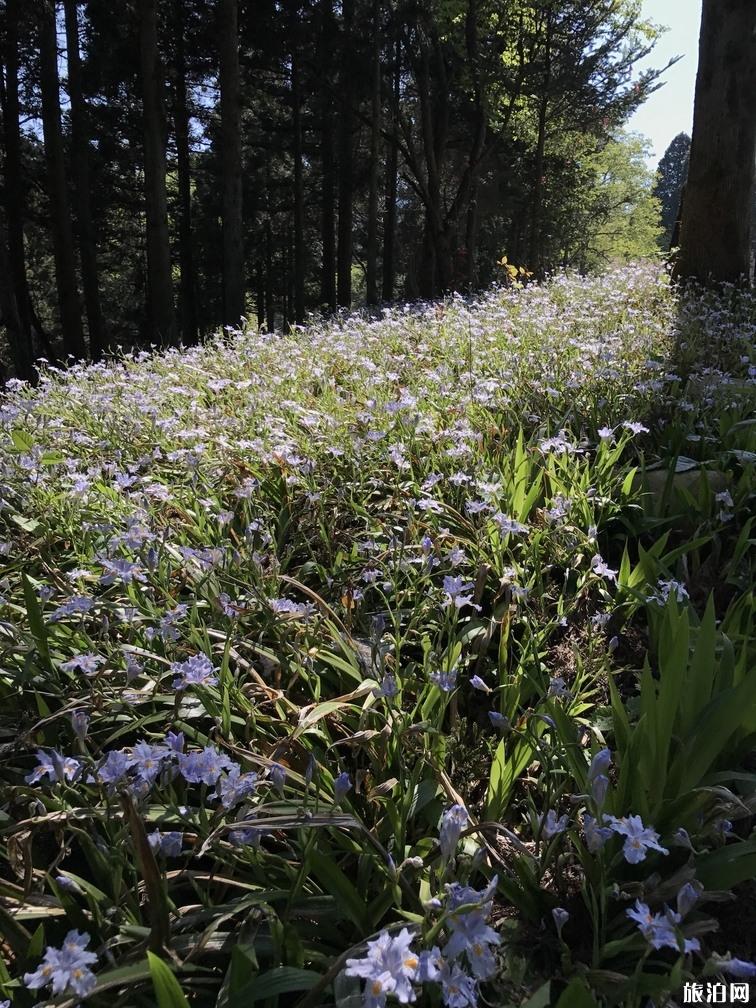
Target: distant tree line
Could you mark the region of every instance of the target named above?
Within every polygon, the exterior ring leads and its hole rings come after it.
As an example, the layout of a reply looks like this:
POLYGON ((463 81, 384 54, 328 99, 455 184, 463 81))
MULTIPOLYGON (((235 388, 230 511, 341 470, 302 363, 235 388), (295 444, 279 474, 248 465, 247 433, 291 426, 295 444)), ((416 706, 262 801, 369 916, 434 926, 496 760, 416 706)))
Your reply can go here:
POLYGON ((641 19, 636 0, 125 0, 0 0, 0 95, 1 127, 0 308, 17 374, 31 376, 34 356, 96 358, 117 345, 189 345, 221 324, 236 326, 244 315, 266 328, 305 321, 306 313, 477 289, 493 279, 502 253, 539 275, 564 263, 587 269, 604 253, 631 254, 639 234, 656 239, 656 223, 637 141, 620 137, 621 126, 656 86, 658 72, 635 69, 652 48, 657 31, 641 19), (612 214, 630 220, 640 201, 644 208, 618 245, 612 214))

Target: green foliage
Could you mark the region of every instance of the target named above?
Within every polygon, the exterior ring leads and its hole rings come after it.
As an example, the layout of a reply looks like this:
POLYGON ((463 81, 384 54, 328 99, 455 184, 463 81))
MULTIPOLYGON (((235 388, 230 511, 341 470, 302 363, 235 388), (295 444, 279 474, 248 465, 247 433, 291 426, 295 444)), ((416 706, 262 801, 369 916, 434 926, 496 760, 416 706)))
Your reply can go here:
POLYGON ((579 239, 578 254, 583 268, 595 269, 605 262, 614 260, 624 262, 652 256, 656 253, 661 234, 659 201, 653 193, 653 176, 646 164, 648 141, 636 134, 618 135, 596 153, 590 153, 582 160, 581 167, 588 177, 588 183, 581 202, 575 209, 574 225, 576 229, 584 228, 583 237, 579 239))
MULTIPOLYGON (((500 288, 481 299, 324 324, 274 338, 250 330, 189 351, 48 375, 42 389, 10 388, 2 402, 1 700, 0 925, 10 956, 0 973, 0 997, 29 1008, 36 996, 23 981, 74 930, 87 934, 94 978, 86 997, 62 990, 58 1004, 224 1007, 359 1004, 361 980, 345 963, 364 959, 368 940, 408 937, 407 962, 436 945, 469 974, 472 954, 450 944, 460 914, 476 914, 490 954, 474 992, 494 1004, 635 1006, 675 996, 685 980, 724 970, 715 954, 744 954, 733 931, 714 932, 724 891, 754 877, 754 655, 752 298, 677 295, 660 269, 639 263, 589 280, 562 273, 543 286, 500 288)), ((419 1004, 439 1004, 439 985, 416 983, 419 1004)))
POLYGON ((680 133, 672 140, 659 163, 654 188, 654 195, 660 201, 663 233, 660 238, 660 244, 663 250, 668 251, 672 242, 675 226, 679 214, 683 189, 687 176, 691 138, 685 133, 680 133))

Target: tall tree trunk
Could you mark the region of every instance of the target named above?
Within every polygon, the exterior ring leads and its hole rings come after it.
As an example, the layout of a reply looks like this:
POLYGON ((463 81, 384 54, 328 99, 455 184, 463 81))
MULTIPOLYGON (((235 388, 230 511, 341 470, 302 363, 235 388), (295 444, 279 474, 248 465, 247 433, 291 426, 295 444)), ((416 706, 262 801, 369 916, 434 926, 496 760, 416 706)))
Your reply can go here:
POLYGON ((9 264, 19 321, 25 340, 31 344, 32 338, 32 311, 27 279, 23 219, 24 200, 22 178, 19 94, 18 29, 20 11, 19 0, 6 0, 4 65, 5 73, 1 95, 3 100, 4 174, 4 189, 8 239, 9 264))
POLYGON ((219 0, 219 21, 218 28, 220 63, 221 154, 222 170, 223 266, 223 318, 226 325, 238 325, 245 311, 245 296, 243 228, 242 150, 241 137, 241 94, 238 29, 238 0, 219 0))
POLYGON ((197 302, 196 298, 197 284, 193 250, 192 228, 191 172, 189 138, 189 114, 187 94, 187 73, 185 47, 185 23, 184 0, 174 0, 175 42, 175 102, 174 119, 177 156, 178 208, 178 236, 179 242, 181 329, 183 344, 188 345, 196 343, 198 334, 197 302))
POLYGON ((282 312, 283 316, 282 325, 284 331, 288 330, 292 320, 293 310, 292 285, 293 240, 291 227, 286 226, 284 240, 285 244, 282 253, 283 264, 282 293, 282 312))
POLYGON ((48 193, 49 197, 56 280, 64 348, 66 353, 78 359, 84 358, 86 353, 75 269, 75 253, 66 179, 64 154, 61 127, 56 20, 56 6, 54 0, 42 0, 39 7, 40 29, 40 81, 42 101, 42 116, 48 193))
POLYGON ((96 244, 93 230, 90 194, 88 113, 82 89, 77 0, 64 0, 67 52, 68 84, 71 124, 71 156, 74 180, 75 206, 81 265, 82 282, 88 327, 89 352, 94 361, 100 358, 105 345, 105 330, 99 292, 99 275, 96 244))
POLYGON ((33 383, 36 381, 36 374, 33 364, 33 351, 28 332, 23 329, 19 312, 9 263, 6 232, 4 228, 0 226, 0 321, 6 330, 11 359, 17 377, 33 383))
POLYGON ((466 201, 465 252, 464 267, 461 278, 468 290, 473 290, 477 283, 477 247, 478 227, 477 200, 479 184, 480 163, 484 152, 487 133, 487 118, 479 55, 478 0, 468 0, 466 19, 466 50, 473 84, 475 112, 475 133, 468 157, 468 163, 455 200, 458 214, 466 201))
POLYGON ((178 341, 174 310, 166 192, 166 127, 164 93, 164 71, 158 48, 157 0, 139 0, 139 32, 140 60, 143 96, 143 117, 145 150, 145 197, 147 260, 147 315, 150 338, 160 345, 175 345, 178 341))
POLYGON ((256 298, 256 306, 257 326, 259 331, 263 331, 265 324, 265 293, 266 289, 265 282, 265 273, 262 260, 258 259, 256 263, 256 287, 257 291, 256 298))
POLYGON ((265 302, 266 328, 271 334, 275 329, 275 314, 273 272, 273 251, 272 228, 269 213, 266 218, 265 231, 265 302))
POLYGON ((478 181, 477 177, 472 181, 467 210, 465 237, 466 260, 465 264, 466 270, 466 285, 469 292, 473 291, 478 285, 477 257, 478 223, 477 202, 478 190, 478 181))
POLYGON ((703 0, 691 152, 680 231, 680 250, 676 270, 679 277, 707 281, 736 283, 750 276, 750 226, 756 154, 756 116, 753 111, 756 92, 756 4, 751 0, 703 0))
POLYGON ((442 187, 443 171, 446 159, 450 110, 445 58, 441 41, 434 25, 428 21, 424 24, 416 75, 426 175, 424 198, 426 212, 425 241, 433 248, 433 266, 429 262, 424 272, 424 297, 431 297, 448 293, 453 285, 452 243, 454 219, 448 219, 444 211, 442 187))
POLYGON ((391 140, 389 145, 386 166, 386 192, 384 212, 383 235, 382 293, 383 301, 392 301, 394 296, 396 267, 395 263, 398 180, 399 132, 399 118, 401 71, 401 45, 400 22, 397 18, 394 46, 394 60, 392 72, 391 121, 391 140))
POLYGON ((378 196, 379 174, 379 145, 381 110, 381 0, 373 0, 372 9, 372 69, 369 190, 368 199, 367 242, 366 253, 366 304, 371 305, 378 304, 378 196))
POLYGON ((353 36, 354 0, 342 0, 343 20, 340 59, 340 82, 338 203, 337 286, 337 305, 347 308, 351 307, 352 297, 351 271, 352 267, 353 229, 353 106, 352 102, 353 76, 352 72, 353 62, 352 54, 353 36))
POLYGON ((291 46, 291 86, 294 180, 294 225, 293 282, 294 297, 293 309, 294 319, 298 325, 304 322, 305 312, 305 259, 304 236, 304 197, 303 174, 302 131, 299 40, 297 4, 295 0, 291 5, 291 24, 290 28, 291 46))
POLYGON ((322 255, 320 295, 321 303, 333 312, 337 307, 336 284, 336 244, 335 240, 336 220, 336 172, 334 150, 332 80, 328 69, 332 54, 332 47, 334 39, 333 22, 333 0, 321 0, 320 8, 321 16, 320 36, 321 48, 319 64, 321 75, 320 95, 321 163, 321 233, 322 255))
POLYGON ((545 12, 544 63, 538 111, 537 139, 534 163, 528 250, 528 265, 539 276, 543 276, 542 214, 545 179, 545 160, 546 132, 551 84, 551 57, 552 11, 550 5, 545 12))

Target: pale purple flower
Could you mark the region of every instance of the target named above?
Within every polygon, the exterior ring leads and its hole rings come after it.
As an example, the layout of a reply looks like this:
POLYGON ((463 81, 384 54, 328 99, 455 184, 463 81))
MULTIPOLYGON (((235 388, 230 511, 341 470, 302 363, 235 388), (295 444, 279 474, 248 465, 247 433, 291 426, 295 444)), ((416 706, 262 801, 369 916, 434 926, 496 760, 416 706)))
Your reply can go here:
POLYGON ((439 977, 443 963, 442 953, 438 946, 434 946, 430 951, 422 951, 419 955, 419 964, 416 979, 418 983, 424 983, 437 981, 439 977))
POLYGON ((156 779, 162 768, 164 760, 171 755, 171 750, 164 745, 153 745, 143 740, 132 747, 132 760, 138 776, 144 782, 150 784, 156 779))
POLYGON ((673 579, 660 579, 657 584, 655 593, 646 597, 646 601, 650 603, 655 603, 659 605, 665 605, 670 595, 674 596, 678 603, 682 603, 689 599, 689 595, 687 590, 683 584, 673 579))
POLYGON ((608 778, 602 774, 598 774, 591 782, 591 795, 598 809, 602 807, 605 801, 609 783, 608 778))
POLYGON ((279 763, 276 762, 271 764, 268 771, 270 780, 276 790, 283 796, 284 786, 286 778, 287 772, 285 767, 279 763))
POLYGON ((616 583, 618 571, 610 568, 598 553, 592 557, 591 565, 593 573, 605 578, 616 583))
POLYGON ((447 553, 445 558, 448 563, 453 567, 459 566, 460 564, 464 563, 467 558, 464 549, 458 547, 454 547, 447 553))
POLYGON ((474 978, 465 973, 457 963, 449 964, 444 958, 442 968, 439 975, 442 997, 445 1008, 475 1008, 478 999, 477 984, 474 978))
POLYGON ((457 682, 457 677, 458 673, 456 667, 448 671, 440 670, 429 675, 430 680, 444 692, 451 692, 456 688, 457 682))
POLYGON ((500 512, 491 516, 498 525, 502 534, 523 535, 528 534, 529 530, 527 525, 522 524, 514 519, 500 512))
POLYGON ((173 682, 174 689, 183 690, 191 686, 215 686, 218 682, 217 671, 205 654, 197 654, 180 663, 173 663, 171 667, 173 672, 178 675, 173 682))
POLYGON ((82 741, 86 740, 90 718, 85 710, 78 708, 71 713, 71 719, 72 727, 77 738, 82 741))
POLYGON ((472 605, 477 609, 481 607, 473 605, 473 594, 474 586, 471 582, 466 582, 463 578, 446 575, 443 580, 443 590, 446 596, 443 606, 445 609, 451 605, 458 609, 468 605, 472 605))
POLYGON ((598 776, 606 774, 611 764, 611 751, 607 748, 603 748, 594 754, 592 758, 588 774, 588 780, 592 781, 598 776))
POLYGON ((190 783, 203 783, 214 786, 224 770, 228 770, 235 766, 234 762, 212 745, 198 752, 182 753, 178 755, 179 770, 186 781, 190 783))
POLYGON ((173 753, 183 753, 185 742, 184 732, 177 733, 167 732, 165 736, 164 743, 173 753))
POLYGON ((86 676, 92 676, 96 674, 99 667, 105 663, 105 658, 91 653, 80 654, 61 664, 61 669, 67 672, 72 672, 78 669, 86 676))
POLYGON ((380 686, 376 687, 372 692, 376 697, 391 698, 397 695, 399 691, 398 683, 395 677, 391 672, 386 672, 382 678, 380 686))
POLYGON ((469 822, 469 815, 464 805, 454 804, 442 814, 439 826, 439 845, 443 858, 447 859, 455 853, 461 834, 469 822))
POLYGON ((102 585, 111 585, 117 581, 127 586, 137 582, 143 583, 147 580, 143 568, 138 564, 122 559, 109 560, 105 558, 100 558, 99 562, 105 573, 101 576, 100 581, 102 585))
MULTIPOLYGON (((627 916, 636 923, 639 929, 652 948, 659 949, 667 947, 678 951, 680 944, 676 927, 680 922, 680 915, 666 908, 664 913, 653 914, 646 903, 636 900, 635 907, 626 911, 627 916)), ((684 954, 701 949, 697 938, 682 940, 684 954)))
POLYGON ((478 675, 474 675, 470 680, 470 685, 477 690, 481 691, 485 693, 489 694, 493 691, 478 675))
POLYGON ((559 939, 561 939, 562 930, 565 924, 569 920, 570 916, 568 911, 560 907, 552 908, 552 914, 559 939))
POLYGON ((627 863, 636 864, 645 859, 647 850, 652 849, 666 855, 669 851, 659 844, 659 835, 650 827, 645 827, 639 815, 632 815, 628 817, 618 818, 606 814, 603 821, 616 833, 625 837, 625 842, 623 846, 623 854, 627 863))
POLYGON ((756 963, 735 958, 724 959, 724 958, 715 957, 714 962, 717 968, 720 972, 739 979, 747 979, 756 978, 756 963))
POLYGON ((569 819, 566 813, 557 819, 556 813, 553 809, 549 809, 545 815, 541 816, 539 822, 543 836, 547 839, 551 839, 566 830, 568 826, 569 819))
POLYGON ((166 857, 177 857, 181 855, 183 840, 183 833, 176 831, 162 833, 157 830, 147 836, 147 838, 152 850, 166 857))
POLYGON ((258 829, 253 827, 245 827, 231 830, 228 835, 229 842, 235 846, 250 846, 258 849, 263 832, 258 829))
POLYGON ((676 897, 676 902, 677 912, 681 918, 687 915, 698 900, 700 895, 699 889, 695 887, 692 883, 687 882, 679 890, 676 897))
POLYGON ((561 676, 555 676, 550 678, 548 692, 548 697, 566 700, 571 700, 571 694, 564 681, 561 676))
POLYGON ((128 754, 123 750, 111 750, 104 761, 97 770, 97 777, 101 782, 111 784, 116 783, 122 779, 127 773, 135 761, 133 757, 128 754))
POLYGON ((70 990, 78 997, 87 997, 92 991, 97 980, 89 967, 97 961, 97 955, 85 950, 91 938, 88 934, 69 930, 61 949, 47 948, 42 962, 35 972, 24 974, 24 983, 30 990, 38 990, 49 985, 54 995, 70 990))
POLYGON ((289 615, 299 618, 309 618, 315 611, 315 605, 312 603, 297 603, 292 600, 285 598, 268 600, 268 604, 273 611, 278 614, 289 615))
POLYGON ((357 977, 365 980, 365 1005, 383 1005, 388 994, 393 995, 402 1005, 415 1001, 415 994, 412 985, 417 978, 420 962, 419 956, 410 948, 415 937, 404 927, 394 938, 385 930, 378 938, 367 943, 367 954, 362 958, 353 958, 346 961, 346 976, 357 977))
POLYGON ((65 891, 73 893, 77 895, 82 895, 83 891, 79 885, 71 878, 58 872, 55 877, 55 881, 58 886, 65 891))
POLYGON ((77 614, 82 615, 90 611, 94 606, 94 600, 85 596, 75 596, 70 599, 59 606, 49 617, 49 622, 56 622, 66 616, 77 614))
POLYGON ((352 788, 352 783, 348 773, 342 771, 334 780, 333 788, 334 792, 334 800, 336 804, 340 803, 346 795, 352 788))
POLYGON ((511 727, 511 723, 509 718, 499 712, 491 709, 488 713, 489 720, 493 726, 501 731, 508 731, 511 727))
POLYGON ((241 773, 239 765, 232 765, 226 774, 220 776, 217 782, 216 789, 209 797, 220 799, 224 809, 229 810, 238 804, 256 790, 258 776, 255 772, 241 773))
POLYGON ((471 966, 476 962, 481 970, 485 970, 492 960, 489 952, 484 951, 484 946, 499 946, 501 938, 490 926, 487 921, 492 909, 492 898, 498 883, 498 879, 495 875, 484 890, 478 891, 458 883, 447 884, 447 907, 449 914, 446 924, 450 934, 444 949, 444 958, 455 959, 464 954, 471 966), (459 907, 471 905, 471 909, 457 913, 459 907))
POLYGON ((73 780, 79 772, 81 764, 75 758, 64 756, 56 750, 43 751, 38 749, 36 756, 39 765, 28 775, 24 778, 27 783, 35 783, 47 776, 51 783, 73 780))

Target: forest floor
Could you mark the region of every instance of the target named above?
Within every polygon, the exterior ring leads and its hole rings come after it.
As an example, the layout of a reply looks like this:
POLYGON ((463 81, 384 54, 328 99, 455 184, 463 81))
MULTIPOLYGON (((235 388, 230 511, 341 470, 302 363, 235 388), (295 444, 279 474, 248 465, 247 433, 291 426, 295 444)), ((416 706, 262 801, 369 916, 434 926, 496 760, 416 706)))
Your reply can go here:
POLYGON ((684 983, 701 983, 706 993, 756 978, 753 889, 756 872, 756 679, 754 667, 754 463, 756 459, 756 301, 742 292, 679 297, 659 266, 638 264, 591 278, 558 275, 543 286, 494 290, 478 300, 393 308, 377 321, 355 316, 282 334, 231 331, 200 347, 45 374, 38 390, 11 383, 0 401, 2 485, 0 489, 0 781, 0 994, 16 1008, 40 1004, 179 1008, 395 1004, 579 1006, 682 1004, 684 983))

